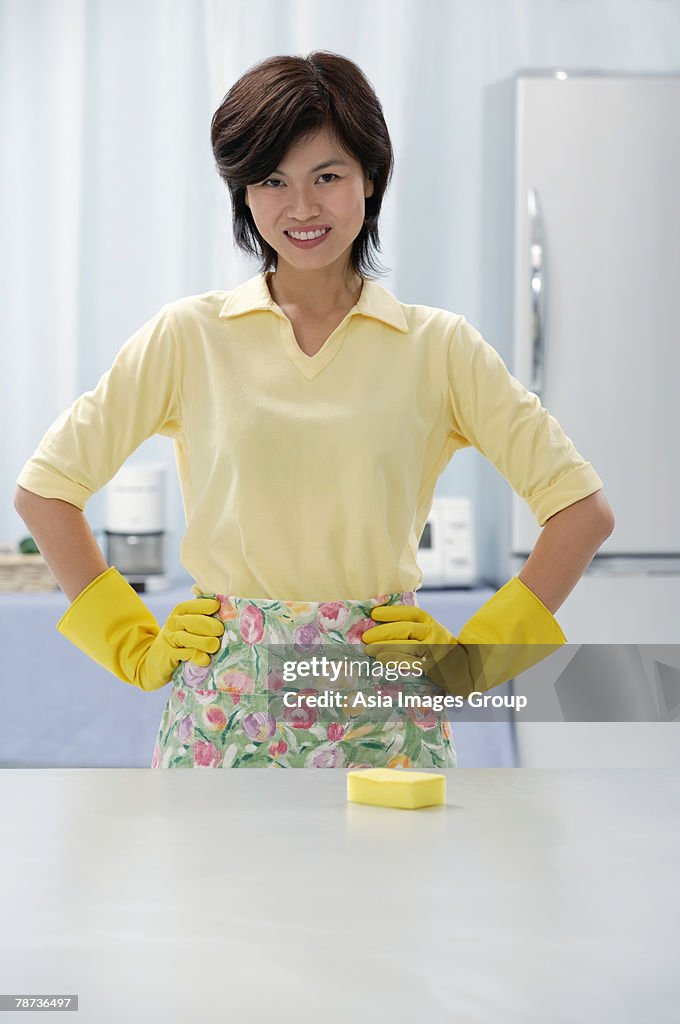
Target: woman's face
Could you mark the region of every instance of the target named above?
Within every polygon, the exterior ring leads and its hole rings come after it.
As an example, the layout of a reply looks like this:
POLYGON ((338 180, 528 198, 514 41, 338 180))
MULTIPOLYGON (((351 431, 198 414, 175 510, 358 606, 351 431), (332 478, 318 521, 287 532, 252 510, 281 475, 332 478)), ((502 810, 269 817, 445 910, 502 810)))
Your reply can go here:
POLYGON ((365 216, 365 199, 373 195, 373 185, 357 160, 342 149, 325 129, 320 131, 310 140, 296 143, 286 154, 281 166, 266 180, 246 187, 246 200, 259 233, 281 258, 297 269, 319 269, 339 260, 346 262, 350 247, 362 228, 365 216), (286 230, 306 229, 310 226, 327 226, 331 229, 321 243, 309 248, 298 247, 288 237, 286 230), (327 162, 329 167, 318 168, 327 162))

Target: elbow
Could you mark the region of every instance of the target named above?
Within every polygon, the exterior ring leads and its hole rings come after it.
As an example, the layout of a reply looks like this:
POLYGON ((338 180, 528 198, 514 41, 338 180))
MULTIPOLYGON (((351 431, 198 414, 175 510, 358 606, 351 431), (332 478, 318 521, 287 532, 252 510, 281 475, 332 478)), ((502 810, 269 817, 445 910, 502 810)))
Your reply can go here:
POLYGON ((615 526, 615 517, 614 512, 609 503, 605 498, 604 500, 605 507, 603 511, 603 521, 604 539, 606 539, 613 533, 615 526))
POLYGON ((33 493, 18 485, 17 486, 13 499, 14 508, 21 518, 25 520, 25 515, 30 503, 35 501, 36 499, 41 500, 39 495, 33 493))
POLYGON ((24 497, 28 492, 18 484, 14 495, 13 504, 16 511, 21 515, 21 510, 25 497, 24 497))
POLYGON ((603 515, 601 522, 600 545, 604 543, 609 538, 613 532, 615 527, 615 519, 613 511, 611 509, 609 513, 603 515))
POLYGON ((604 494, 603 490, 596 492, 586 500, 592 507, 591 510, 596 516, 599 524, 603 542, 613 533, 615 526, 615 516, 612 508, 604 494))
POLYGON ((614 531, 615 523, 613 516, 605 521, 604 521, 599 541, 598 548, 602 546, 608 539, 614 531))
POLYGON ((74 509, 82 513, 82 509, 78 506, 63 499, 46 497, 17 485, 13 502, 15 509, 22 519, 26 520, 27 515, 30 515, 33 509, 40 509, 47 504, 57 508, 64 506, 74 509))

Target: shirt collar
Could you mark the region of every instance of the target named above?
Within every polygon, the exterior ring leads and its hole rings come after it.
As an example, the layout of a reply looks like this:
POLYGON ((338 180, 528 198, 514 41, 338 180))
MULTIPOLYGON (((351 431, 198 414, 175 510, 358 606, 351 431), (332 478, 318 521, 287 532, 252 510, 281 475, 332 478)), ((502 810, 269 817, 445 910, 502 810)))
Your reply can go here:
MULTIPOLYGON (((408 332, 409 328, 401 303, 393 294, 373 280, 363 277, 363 287, 357 304, 351 311, 352 315, 362 314, 379 320, 403 332, 408 332)), ((279 307, 274 303, 267 284, 265 272, 261 272, 229 292, 219 314, 220 318, 235 317, 255 310, 270 309, 278 315, 279 307)))

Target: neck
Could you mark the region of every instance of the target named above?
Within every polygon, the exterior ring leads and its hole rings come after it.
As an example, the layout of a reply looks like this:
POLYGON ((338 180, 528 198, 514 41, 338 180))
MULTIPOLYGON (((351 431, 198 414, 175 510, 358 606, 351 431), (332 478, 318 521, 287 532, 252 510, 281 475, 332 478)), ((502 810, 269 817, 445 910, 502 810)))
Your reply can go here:
POLYGON ((280 260, 276 272, 267 272, 266 279, 269 290, 275 303, 282 308, 289 308, 320 320, 351 308, 358 300, 364 283, 360 275, 353 273, 348 280, 330 272, 331 268, 324 268, 318 271, 301 272, 285 266, 280 260))

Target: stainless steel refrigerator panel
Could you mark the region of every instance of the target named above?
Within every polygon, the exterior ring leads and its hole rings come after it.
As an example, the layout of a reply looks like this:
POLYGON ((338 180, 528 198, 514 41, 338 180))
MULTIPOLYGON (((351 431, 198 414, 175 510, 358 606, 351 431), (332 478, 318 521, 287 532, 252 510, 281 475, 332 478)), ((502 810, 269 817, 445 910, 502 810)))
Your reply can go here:
MULTIPOLYGON (((600 550, 601 554, 677 555, 680 550, 680 474, 676 473, 680 454, 680 287, 680 131, 680 76, 531 76, 515 79, 514 256, 514 376, 535 392, 600 476, 616 516, 616 529, 600 550)), ((512 552, 528 555, 541 531, 523 499, 513 494, 512 552)))

